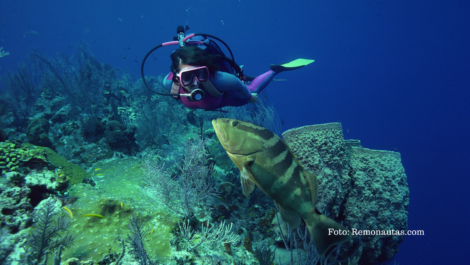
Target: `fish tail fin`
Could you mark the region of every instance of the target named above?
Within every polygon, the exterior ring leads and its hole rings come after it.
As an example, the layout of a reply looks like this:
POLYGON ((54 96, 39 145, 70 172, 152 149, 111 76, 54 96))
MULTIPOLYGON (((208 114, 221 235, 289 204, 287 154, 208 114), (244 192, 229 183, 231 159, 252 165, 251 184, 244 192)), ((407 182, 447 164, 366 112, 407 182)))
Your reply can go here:
POLYGON ((306 222, 308 228, 313 240, 315 246, 319 255, 324 256, 330 248, 334 246, 350 240, 351 238, 350 231, 340 224, 329 218, 324 215, 319 214, 321 215, 317 215, 317 220, 310 222, 306 222))

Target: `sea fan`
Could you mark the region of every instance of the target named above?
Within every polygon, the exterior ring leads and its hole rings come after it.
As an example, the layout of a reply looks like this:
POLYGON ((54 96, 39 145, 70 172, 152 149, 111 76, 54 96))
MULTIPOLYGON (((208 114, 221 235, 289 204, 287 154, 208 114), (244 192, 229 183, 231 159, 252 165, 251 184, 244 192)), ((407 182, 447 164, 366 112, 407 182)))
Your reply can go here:
POLYGON ((28 241, 28 246, 31 254, 28 258, 28 264, 47 264, 47 259, 49 254, 57 250, 61 246, 67 248, 72 246, 75 237, 69 234, 67 230, 69 226, 69 220, 63 216, 56 217, 58 210, 53 200, 48 199, 38 211, 34 217, 35 221, 35 230, 30 233, 28 241), (61 233, 66 232, 65 236, 61 233))

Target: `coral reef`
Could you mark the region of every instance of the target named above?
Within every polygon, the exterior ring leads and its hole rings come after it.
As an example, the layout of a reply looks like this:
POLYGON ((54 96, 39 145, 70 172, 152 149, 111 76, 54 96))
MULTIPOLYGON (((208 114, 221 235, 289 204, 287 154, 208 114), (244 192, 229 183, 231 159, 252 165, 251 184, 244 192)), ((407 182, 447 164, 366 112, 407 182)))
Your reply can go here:
POLYGON ((84 179, 88 177, 88 175, 85 170, 78 166, 69 162, 62 156, 58 154, 50 148, 46 147, 39 147, 39 146, 35 148, 43 151, 46 157, 49 164, 54 168, 60 169, 63 173, 66 179, 68 179, 71 185, 82 183, 84 179))
POLYGON ((47 120, 43 118, 37 118, 30 122, 28 126, 26 131, 26 135, 27 135, 30 143, 37 145, 51 147, 52 143, 48 136, 49 128, 50 126, 48 120, 47 120))
POLYGON ((67 248, 73 245, 74 237, 67 232, 69 225, 69 220, 63 216, 57 216, 59 211, 55 201, 51 198, 43 201, 39 206, 34 216, 36 228, 30 233, 26 244, 28 264, 47 264, 48 256, 58 250, 58 258, 60 262, 60 254, 63 248, 67 248))
POLYGON ((0 169, 4 175, 6 172, 24 170, 26 169, 22 167, 33 168, 41 168, 47 166, 47 159, 46 155, 43 150, 35 148, 34 146, 27 144, 20 144, 8 141, 0 142, 0 169))
POLYGON ((82 182, 88 175, 85 171, 76 165, 71 164, 65 159, 47 147, 39 147, 27 143, 21 144, 8 141, 0 142, 0 167, 2 174, 2 178, 0 184, 0 204, 1 208, 0 219, 4 240, 15 242, 11 247, 5 246, 1 252, 0 260, 4 260, 13 250, 13 246, 23 238, 22 234, 33 224, 32 215, 33 208, 51 195, 58 196, 67 188, 69 183, 75 183, 82 182))
MULTIPOLYGON (((26 255, 27 234, 32 230, 34 213, 48 198, 57 200, 54 211, 60 210, 59 217, 70 218, 70 234, 76 237, 74 246, 60 251, 66 264, 131 264, 145 259, 165 264, 269 264, 273 262, 289 263, 293 252, 302 252, 302 248, 292 249, 283 244, 280 235, 286 237, 287 225, 283 222, 277 226, 275 207, 271 199, 257 188, 248 199, 241 193, 239 173, 217 140, 209 121, 222 116, 240 119, 261 124, 276 133, 280 132, 280 122, 266 98, 261 95, 259 102, 245 107, 227 108, 228 113, 190 111, 171 98, 152 94, 144 87, 142 81, 95 58, 82 47, 69 59, 63 54, 53 58, 32 51, 30 63, 19 65, 17 73, 6 74, 6 90, 0 92, 0 202, 1 208, 0 263, 20 262, 26 255), (237 242, 212 242, 207 238, 220 238, 210 231, 222 231, 241 239, 237 242), (128 234, 143 244, 125 243, 128 234), (151 158, 146 175, 141 169, 147 158, 151 158), (137 238, 136 222, 131 222, 133 214, 139 218, 137 238)), ((306 169, 319 175, 319 194, 316 207, 321 212, 351 228, 363 229, 396 230, 406 229, 409 192, 399 153, 361 148, 359 141, 344 140, 340 123, 297 127, 284 133, 284 138, 300 162, 306 169)), ((389 260, 397 251, 403 236, 363 236, 358 256, 362 265, 389 260)), ((351 257, 360 244, 359 237, 341 247, 340 258, 351 257)), ((145 77, 154 91, 162 91, 161 77, 145 77)), ((302 246, 306 240, 298 237, 295 242, 302 246)))

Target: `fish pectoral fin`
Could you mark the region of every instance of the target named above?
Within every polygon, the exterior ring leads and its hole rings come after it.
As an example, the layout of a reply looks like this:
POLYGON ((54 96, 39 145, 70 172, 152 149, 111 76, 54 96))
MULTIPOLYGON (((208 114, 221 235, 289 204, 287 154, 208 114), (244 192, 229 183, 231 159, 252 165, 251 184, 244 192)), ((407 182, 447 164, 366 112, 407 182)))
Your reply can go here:
POLYGON ((291 229, 295 229, 299 227, 301 223, 301 219, 298 213, 289 209, 284 208, 283 206, 274 201, 280 213, 283 220, 289 224, 290 228, 291 229))
POLYGON ((243 168, 240 174, 241 183, 242 189, 243 192, 246 197, 249 197, 254 190, 255 188, 255 184, 251 181, 249 176, 249 172, 247 168, 250 163, 254 161, 250 159, 244 163, 243 168))
POLYGON ((251 180, 247 179, 241 178, 241 184, 243 192, 246 197, 249 197, 254 190, 255 189, 255 185, 251 180))

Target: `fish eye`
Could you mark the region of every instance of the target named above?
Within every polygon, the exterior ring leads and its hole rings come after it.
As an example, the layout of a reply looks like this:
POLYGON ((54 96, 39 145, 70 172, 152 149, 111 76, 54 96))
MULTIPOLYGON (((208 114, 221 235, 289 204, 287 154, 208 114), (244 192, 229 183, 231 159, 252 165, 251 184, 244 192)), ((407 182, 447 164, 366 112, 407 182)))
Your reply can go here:
POLYGON ((238 121, 233 121, 232 124, 233 128, 234 127, 238 125, 238 121))

